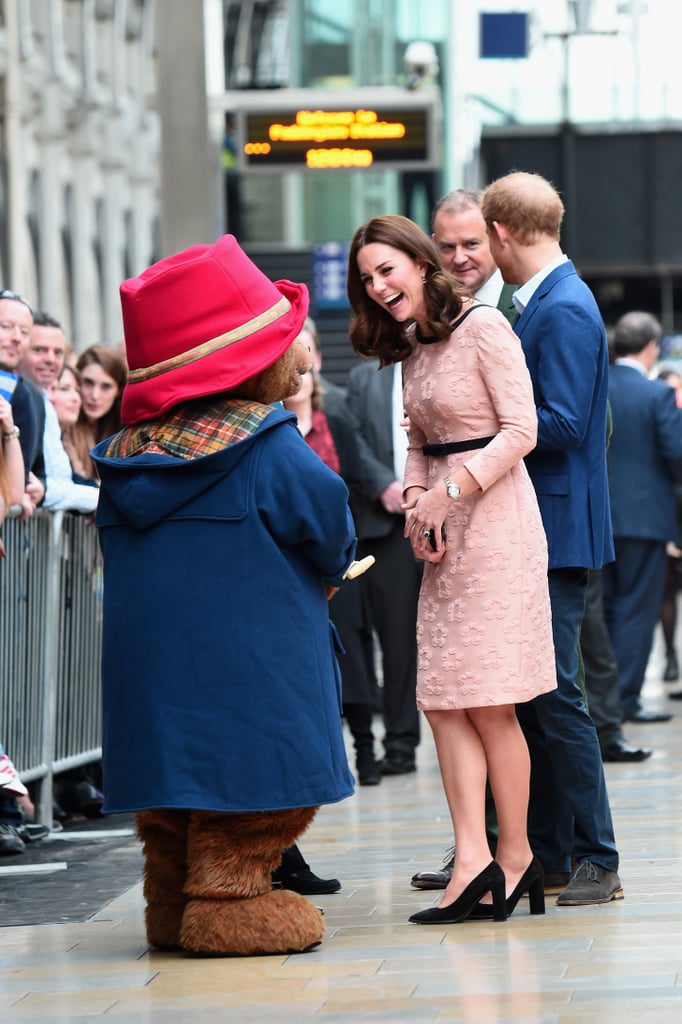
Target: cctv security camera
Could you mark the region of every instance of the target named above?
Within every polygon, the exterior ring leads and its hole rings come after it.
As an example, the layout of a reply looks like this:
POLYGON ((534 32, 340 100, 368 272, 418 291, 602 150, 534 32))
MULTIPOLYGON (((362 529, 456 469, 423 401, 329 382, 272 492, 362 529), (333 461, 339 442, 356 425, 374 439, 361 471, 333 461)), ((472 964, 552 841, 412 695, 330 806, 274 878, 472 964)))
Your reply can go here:
POLYGON ((405 70, 408 77, 408 88, 415 88, 425 77, 437 77, 439 70, 439 63, 437 54, 433 43, 426 41, 414 41, 409 43, 405 50, 404 59, 405 70))

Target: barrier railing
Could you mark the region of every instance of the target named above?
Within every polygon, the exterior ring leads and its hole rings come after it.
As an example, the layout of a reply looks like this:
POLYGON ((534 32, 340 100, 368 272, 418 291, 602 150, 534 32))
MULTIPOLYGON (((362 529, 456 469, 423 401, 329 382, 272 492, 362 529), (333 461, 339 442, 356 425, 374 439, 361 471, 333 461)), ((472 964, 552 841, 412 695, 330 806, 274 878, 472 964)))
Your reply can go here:
POLYGON ((7 554, 0 562, 0 739, 25 783, 36 782, 37 819, 49 826, 52 822, 54 776, 67 769, 95 761, 101 756, 101 713, 100 684, 102 563, 96 531, 91 518, 72 513, 39 511, 26 521, 8 516, 1 528, 7 554))

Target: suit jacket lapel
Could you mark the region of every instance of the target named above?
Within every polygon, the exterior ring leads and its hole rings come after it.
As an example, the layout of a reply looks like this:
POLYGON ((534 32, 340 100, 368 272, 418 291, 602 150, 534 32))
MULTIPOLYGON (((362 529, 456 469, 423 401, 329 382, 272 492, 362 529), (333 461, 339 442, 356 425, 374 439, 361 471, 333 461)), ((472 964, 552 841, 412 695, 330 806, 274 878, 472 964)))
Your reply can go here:
POLYGON ((521 328, 525 328, 526 324, 536 309, 539 303, 549 292, 558 280, 575 273, 575 268, 571 260, 567 260, 554 269, 540 284, 532 295, 528 304, 515 325, 515 328, 518 334, 521 328))

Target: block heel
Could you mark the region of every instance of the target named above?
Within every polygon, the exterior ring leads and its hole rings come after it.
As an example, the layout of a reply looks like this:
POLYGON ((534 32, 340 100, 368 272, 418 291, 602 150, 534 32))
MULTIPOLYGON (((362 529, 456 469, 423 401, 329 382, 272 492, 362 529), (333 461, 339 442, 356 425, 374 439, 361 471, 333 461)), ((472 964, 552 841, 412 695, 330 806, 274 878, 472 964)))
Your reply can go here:
POLYGON ((528 884, 527 889, 529 900, 530 915, 540 915, 545 914, 544 876, 541 865, 538 865, 540 870, 539 877, 537 874, 528 884))
MULTIPOLYGON (((536 915, 545 914, 544 879, 544 874, 542 866, 534 856, 532 861, 522 876, 514 890, 505 902, 505 917, 511 916, 519 900, 527 893, 529 897, 530 913, 536 915)), ((478 903, 468 915, 470 920, 499 920, 499 907, 495 907, 495 896, 493 893, 493 904, 478 903)))

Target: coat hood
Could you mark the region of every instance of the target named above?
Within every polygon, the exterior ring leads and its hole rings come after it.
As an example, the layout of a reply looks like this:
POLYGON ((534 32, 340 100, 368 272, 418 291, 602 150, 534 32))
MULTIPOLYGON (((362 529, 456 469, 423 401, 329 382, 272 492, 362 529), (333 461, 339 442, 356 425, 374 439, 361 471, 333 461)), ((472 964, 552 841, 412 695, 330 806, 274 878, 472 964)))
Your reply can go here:
POLYGON ((126 457, 108 458, 105 453, 112 439, 106 439, 93 448, 91 455, 100 476, 101 488, 95 523, 100 527, 122 519, 138 530, 145 530, 163 520, 184 510, 191 516, 191 505, 200 496, 234 471, 263 433, 288 423, 295 427, 296 419, 295 414, 274 408, 252 435, 229 446, 216 453, 191 459, 149 453, 126 457))

